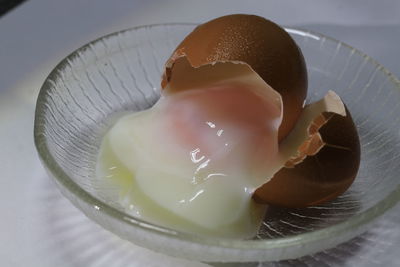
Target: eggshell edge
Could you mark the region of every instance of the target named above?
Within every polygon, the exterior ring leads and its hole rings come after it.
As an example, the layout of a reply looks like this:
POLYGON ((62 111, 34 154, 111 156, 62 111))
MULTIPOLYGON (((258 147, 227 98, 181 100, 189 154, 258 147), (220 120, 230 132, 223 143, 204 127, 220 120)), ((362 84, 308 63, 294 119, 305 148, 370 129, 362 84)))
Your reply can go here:
MULTIPOLYGON (((346 191, 353 182, 358 172, 360 161, 360 145, 357 131, 351 116, 348 110, 340 99, 334 92, 330 91, 324 100, 330 103, 329 108, 314 118, 308 128, 308 137, 299 147, 294 155, 292 155, 282 168, 267 182, 255 190, 253 198, 257 203, 268 204, 290 208, 301 208, 309 206, 316 205, 329 201, 346 191)), ((317 105, 320 101, 310 105, 317 105)))

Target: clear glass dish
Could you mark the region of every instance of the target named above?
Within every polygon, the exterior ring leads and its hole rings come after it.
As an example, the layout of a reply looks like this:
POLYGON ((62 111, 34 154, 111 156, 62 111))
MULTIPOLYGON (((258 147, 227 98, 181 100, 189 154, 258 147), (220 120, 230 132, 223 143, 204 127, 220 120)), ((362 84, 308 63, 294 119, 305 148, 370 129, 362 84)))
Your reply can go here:
POLYGON ((392 74, 372 59, 352 47, 322 35, 297 29, 286 28, 301 48, 306 59, 309 78, 309 91, 307 101, 313 101, 320 98, 329 90, 334 90, 340 95, 352 113, 360 135, 362 150, 361 168, 355 182, 348 191, 334 201, 320 206, 294 210, 270 208, 257 237, 252 240, 232 240, 204 237, 172 230, 148 223, 127 214, 119 203, 110 198, 113 189, 95 178, 95 165, 101 139, 115 117, 124 112, 146 109, 153 105, 159 97, 159 85, 164 63, 178 43, 194 28, 195 24, 164 24, 138 27, 111 34, 93 41, 74 52, 59 63, 44 82, 37 101, 34 131, 35 143, 43 164, 64 195, 90 218, 121 237, 144 247, 167 254, 199 261, 219 262, 268 261, 295 258, 332 247, 365 231, 373 220, 395 204, 400 198, 400 182, 398 178, 400 137, 400 83, 392 74))

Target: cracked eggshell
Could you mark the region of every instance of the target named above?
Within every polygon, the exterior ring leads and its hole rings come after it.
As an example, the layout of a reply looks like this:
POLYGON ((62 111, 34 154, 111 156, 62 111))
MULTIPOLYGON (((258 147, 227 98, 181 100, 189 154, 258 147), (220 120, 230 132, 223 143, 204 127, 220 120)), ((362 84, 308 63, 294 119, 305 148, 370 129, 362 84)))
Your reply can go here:
POLYGON ((279 170, 269 181, 257 189, 252 196, 257 203, 269 204, 292 208, 300 208, 323 203, 333 199, 347 190, 354 180, 358 171, 360 160, 360 144, 356 128, 349 112, 340 99, 335 93, 329 92, 327 96, 322 100, 306 107, 295 129, 281 145, 283 152, 290 155, 284 167, 279 170), (303 140, 295 153, 291 153, 291 147, 299 143, 299 138, 303 140), (305 128, 301 125, 306 124, 306 136, 303 132, 305 128))
POLYGON ((304 58, 299 48, 287 32, 276 24, 259 16, 238 14, 220 17, 198 26, 181 42, 167 62, 162 82, 163 89, 170 81, 176 59, 185 56, 193 67, 222 61, 243 62, 249 65, 264 81, 281 95, 283 102, 283 120, 279 130, 279 140, 281 140, 291 131, 300 115, 307 92, 307 73, 304 58))

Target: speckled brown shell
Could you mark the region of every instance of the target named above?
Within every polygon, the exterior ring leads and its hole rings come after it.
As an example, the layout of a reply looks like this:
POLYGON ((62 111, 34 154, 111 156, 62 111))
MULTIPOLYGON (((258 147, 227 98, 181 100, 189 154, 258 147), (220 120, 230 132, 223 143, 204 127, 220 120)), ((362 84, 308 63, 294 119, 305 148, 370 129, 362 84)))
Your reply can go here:
POLYGON ((175 59, 186 55, 192 66, 196 67, 206 64, 219 61, 239 61, 247 63, 264 81, 281 94, 283 102, 283 121, 279 130, 279 140, 283 139, 292 129, 300 115, 307 92, 307 74, 303 55, 294 41, 287 32, 276 24, 259 16, 238 14, 221 17, 210 21, 199 26, 180 43, 166 64, 166 69, 163 76, 162 87, 164 88, 168 82, 175 59))
POLYGON ((253 199, 258 203, 269 204, 286 207, 299 208, 319 204, 333 199, 347 190, 354 180, 358 171, 360 159, 360 145, 356 128, 348 110, 346 109, 346 117, 330 112, 323 113, 316 120, 323 124, 318 130, 321 140, 313 143, 309 148, 309 155, 299 162, 286 164, 287 166, 278 171, 271 180, 256 190, 253 195, 253 199))

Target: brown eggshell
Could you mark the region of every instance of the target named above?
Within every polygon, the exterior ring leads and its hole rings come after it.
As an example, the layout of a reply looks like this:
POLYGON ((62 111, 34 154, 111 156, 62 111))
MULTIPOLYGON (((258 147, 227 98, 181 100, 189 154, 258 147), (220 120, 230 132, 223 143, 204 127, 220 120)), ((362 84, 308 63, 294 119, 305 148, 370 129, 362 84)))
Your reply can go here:
POLYGON ((163 76, 162 89, 168 84, 174 63, 177 58, 185 55, 192 66, 196 67, 214 62, 225 61, 244 62, 257 72, 264 81, 281 94, 284 108, 283 121, 279 130, 279 140, 283 139, 293 128, 301 112, 307 92, 307 73, 303 56, 300 50, 294 41, 286 31, 274 23, 259 16, 238 14, 225 16, 212 20, 197 27, 180 43, 166 64, 166 68, 163 76))
POLYGON ((269 204, 292 208, 300 208, 320 204, 333 199, 347 190, 354 180, 358 171, 360 159, 360 145, 356 128, 348 110, 346 108, 344 116, 332 111, 323 113, 314 118, 312 122, 308 128, 309 136, 298 149, 297 154, 292 157, 286 162, 285 166, 276 173, 273 178, 256 190, 253 195, 253 199, 258 203, 269 204))

